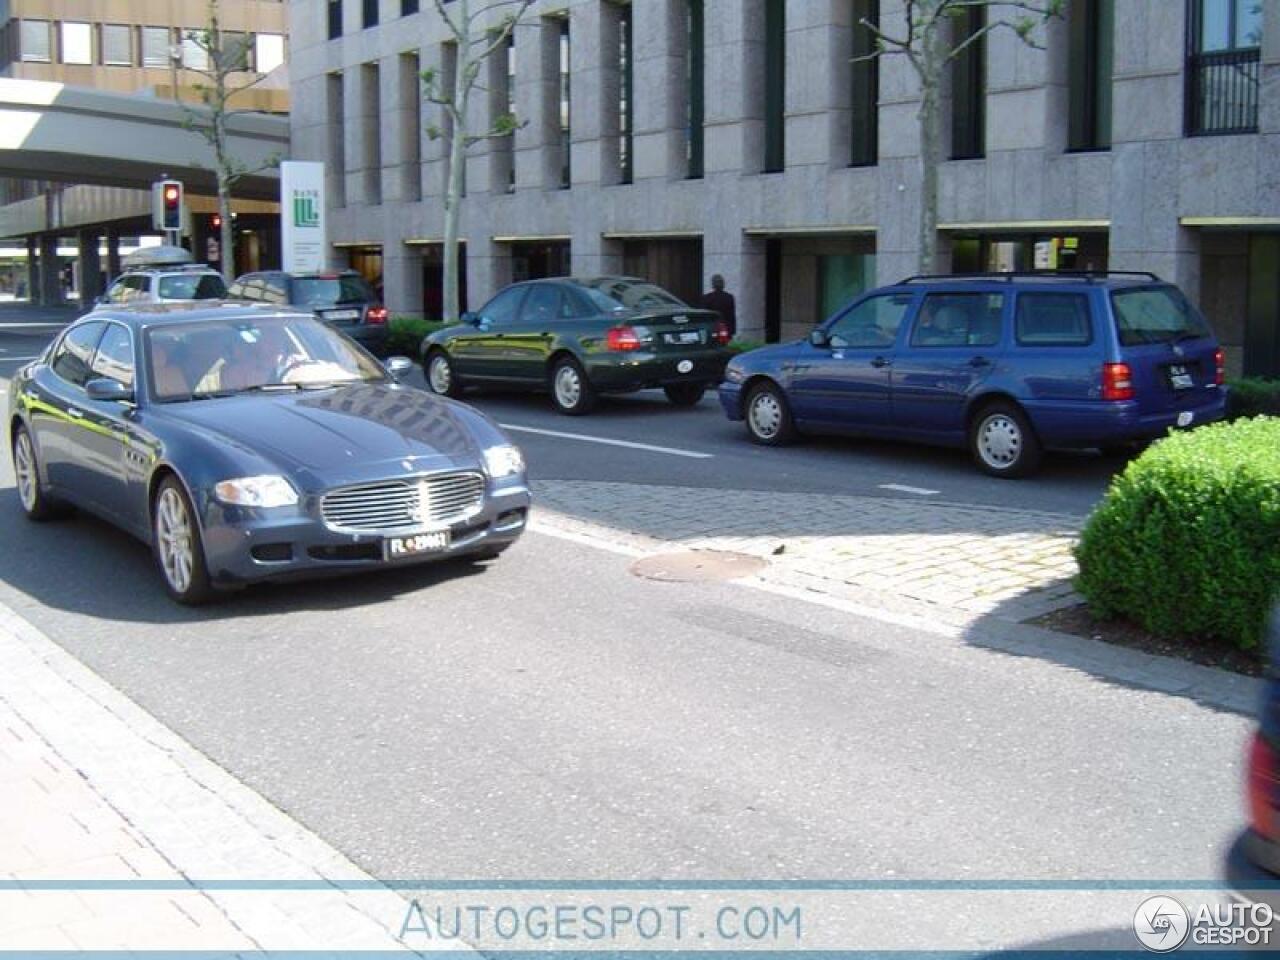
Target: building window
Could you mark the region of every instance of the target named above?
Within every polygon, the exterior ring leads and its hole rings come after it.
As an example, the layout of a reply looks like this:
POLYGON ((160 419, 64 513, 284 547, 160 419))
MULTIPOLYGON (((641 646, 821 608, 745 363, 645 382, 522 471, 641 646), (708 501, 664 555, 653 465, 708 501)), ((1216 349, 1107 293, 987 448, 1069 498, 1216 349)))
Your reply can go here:
POLYGON ((401 0, 401 16, 407 16, 417 14, 420 8, 419 0, 401 0))
POLYGON ((340 207, 345 205, 345 185, 346 163, 345 140, 345 103, 344 78, 342 73, 337 72, 327 75, 327 115, 330 119, 327 130, 328 173, 332 179, 334 199, 334 204, 340 207))
POLYGON ((328 36, 330 40, 340 38, 343 33, 343 19, 342 0, 327 0, 327 18, 328 36))
POLYGON ((1111 143, 1114 6, 1114 0, 1074 0, 1070 12, 1069 39, 1069 150, 1096 150, 1109 148, 1111 143))
POLYGON ((850 163, 854 166, 876 165, 878 158, 878 131, 879 61, 875 33, 866 24, 879 25, 879 0, 853 0, 853 23, 851 113, 851 150, 850 163))
POLYGON ((688 177, 695 180, 704 176, 705 66, 704 0, 687 0, 687 101, 688 105, 687 148, 688 177))
POLYGON ((141 33, 142 62, 144 67, 159 68, 165 68, 169 66, 170 58, 170 30, 166 27, 143 27, 141 33))
POLYGON ((361 67, 362 101, 361 132, 364 175, 364 201, 368 204, 377 205, 382 203, 381 163, 381 125, 380 66, 373 62, 361 67))
POLYGON ((204 43, 204 36, 202 32, 194 30, 185 30, 182 35, 181 55, 182 65, 185 69, 196 71, 207 71, 209 67, 209 52, 204 43))
POLYGON ((269 73, 285 63, 285 39, 283 35, 273 34, 257 34, 254 40, 254 69, 260 73, 269 73))
POLYGON ((570 119, 571 115, 570 78, 571 47, 569 17, 565 16, 560 20, 559 31, 559 119, 562 159, 560 185, 563 189, 571 186, 571 134, 570 119))
POLYGON ((620 86, 618 107, 620 132, 619 149, 620 179, 625 184, 633 182, 634 169, 633 58, 633 21, 631 5, 622 5, 619 11, 619 52, 620 86))
POLYGON ((786 41, 785 0, 765 0, 764 41, 764 143, 763 171, 767 173, 783 171, 785 163, 785 59, 786 41))
POLYGON ((105 65, 133 66, 132 40, 131 29, 128 25, 104 24, 101 28, 101 61, 105 65))
POLYGON ((254 68, 250 54, 254 45, 252 37, 246 33, 233 31, 221 31, 218 41, 218 54, 221 61, 236 70, 249 71, 254 68))
POLYGON ((65 21, 60 24, 60 59, 62 63, 74 65, 89 65, 93 64, 92 47, 92 25, 85 22, 69 22, 65 21))
POLYGON ((379 21, 379 0, 363 0, 362 7, 362 24, 365 29, 378 25, 379 21))
MULTIPOLYGON (((952 62, 952 159, 978 158, 984 156, 985 140, 985 35, 967 45, 952 62)), ((986 28, 986 7, 981 5, 965 7, 954 23, 955 49, 986 28)))
POLYGON ((423 128, 422 113, 421 69, 419 56, 415 53, 406 53, 399 56, 399 98, 404 110, 404 122, 401 133, 400 150, 401 200, 416 201, 421 199, 422 172, 421 167, 421 148, 423 128))
MULTIPOLYGON (((515 35, 513 30, 508 37, 506 49, 506 113, 510 116, 518 119, 516 111, 516 72, 517 68, 515 35)), ((509 157, 508 180, 506 188, 508 192, 514 192, 516 188, 516 167, 515 136, 513 132, 505 139, 509 157)))
POLYGON ((22 20, 21 24, 20 37, 20 57, 23 62, 51 62, 50 22, 41 20, 22 20))
POLYGON ((1261 3, 1257 0, 1189 0, 1189 23, 1187 81, 1187 131, 1190 136, 1257 132, 1262 30, 1261 3))

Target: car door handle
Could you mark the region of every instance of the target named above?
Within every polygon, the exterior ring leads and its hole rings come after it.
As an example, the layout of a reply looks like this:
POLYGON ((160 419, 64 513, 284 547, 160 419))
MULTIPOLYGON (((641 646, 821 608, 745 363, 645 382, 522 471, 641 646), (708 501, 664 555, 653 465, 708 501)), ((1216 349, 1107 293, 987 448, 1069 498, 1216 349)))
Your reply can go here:
POLYGON ((893 360, 882 356, 878 356, 870 361, 872 366, 878 368, 882 368, 891 366, 893 360))
POLYGON ((82 419, 84 415, 82 411, 74 407, 67 407, 66 412, 69 417, 73 419, 82 419))
POLYGON ((991 361, 983 356, 974 356, 969 362, 972 367, 983 367, 991 365, 991 361))

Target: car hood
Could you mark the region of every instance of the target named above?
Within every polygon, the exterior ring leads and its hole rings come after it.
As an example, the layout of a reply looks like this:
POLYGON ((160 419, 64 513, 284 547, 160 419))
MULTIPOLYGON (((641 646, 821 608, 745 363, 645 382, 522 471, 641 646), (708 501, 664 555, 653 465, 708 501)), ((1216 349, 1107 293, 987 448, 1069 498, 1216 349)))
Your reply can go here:
POLYGON ((165 417, 276 463, 307 483, 323 486, 387 476, 387 462, 397 463, 392 473, 481 466, 483 438, 476 436, 476 415, 462 405, 418 390, 391 384, 374 383, 289 393, 249 394, 164 406, 165 417))

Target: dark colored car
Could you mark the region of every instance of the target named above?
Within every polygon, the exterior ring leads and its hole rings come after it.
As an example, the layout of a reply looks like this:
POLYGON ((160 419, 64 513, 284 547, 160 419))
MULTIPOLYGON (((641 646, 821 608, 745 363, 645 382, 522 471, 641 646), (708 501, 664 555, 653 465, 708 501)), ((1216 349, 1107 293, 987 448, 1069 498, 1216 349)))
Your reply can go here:
POLYGON ((423 340, 421 356, 429 388, 437 394, 456 396, 468 386, 503 386, 549 391, 557 408, 567 415, 585 414, 593 408, 598 395, 661 387, 676 406, 694 406, 709 387, 720 381, 730 355, 728 328, 713 311, 691 308, 670 293, 644 280, 621 277, 547 279, 516 284, 499 291, 478 313, 464 315, 462 324, 435 332, 423 340))
POLYGON ((1224 356, 1207 322, 1178 289, 1150 274, 1046 274, 915 278, 862 295, 814 330, 807 340, 759 349, 739 356, 729 364, 719 397, 730 420, 744 420, 752 440, 769 445, 785 443, 801 432, 878 436, 952 446, 968 445, 979 468, 995 476, 1013 477, 1034 471, 1045 448, 1121 448, 1164 435, 1171 427, 1189 427, 1220 419, 1225 412, 1224 356))
POLYGON ((473 408, 398 384, 387 370, 407 371, 412 361, 394 357, 385 367, 339 332, 308 315, 237 304, 180 308, 157 305, 91 314, 66 329, 39 359, 22 368, 10 382, 8 417, 19 498, 30 519, 45 520, 65 504, 86 508, 151 544, 169 594, 182 603, 202 603, 216 587, 330 572, 357 571, 455 556, 492 557, 509 547, 523 531, 530 500, 521 453, 492 421, 473 408))
POLYGON ((332 325, 358 342, 376 356, 384 356, 386 348, 388 312, 369 283, 356 271, 319 274, 292 274, 279 271, 268 271, 241 275, 228 287, 227 298, 279 306, 290 306, 311 311, 318 318, 332 325))
POLYGON ((1280 604, 1271 619, 1269 646, 1270 661, 1259 711, 1258 727, 1250 744, 1247 761, 1246 786, 1249 827, 1237 840, 1229 852, 1226 867, 1228 883, 1250 899, 1263 901, 1280 913, 1280 604))

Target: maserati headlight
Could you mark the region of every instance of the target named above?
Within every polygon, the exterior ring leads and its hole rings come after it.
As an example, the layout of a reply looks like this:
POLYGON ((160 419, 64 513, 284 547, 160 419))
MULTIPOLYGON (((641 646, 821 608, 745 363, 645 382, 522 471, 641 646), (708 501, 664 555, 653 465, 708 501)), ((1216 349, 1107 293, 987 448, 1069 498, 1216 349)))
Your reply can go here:
POLYGON ((223 481, 217 484, 214 489, 216 499, 225 504, 249 507, 275 507, 290 506, 298 503, 298 495, 294 488, 284 477, 276 475, 257 476, 237 478, 223 481))
POLYGON ((518 447, 508 444, 487 448, 484 452, 485 467, 490 476, 496 479, 523 472, 525 468, 525 463, 521 452, 518 447))

